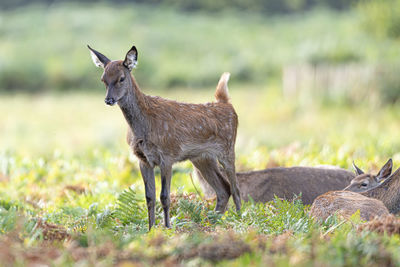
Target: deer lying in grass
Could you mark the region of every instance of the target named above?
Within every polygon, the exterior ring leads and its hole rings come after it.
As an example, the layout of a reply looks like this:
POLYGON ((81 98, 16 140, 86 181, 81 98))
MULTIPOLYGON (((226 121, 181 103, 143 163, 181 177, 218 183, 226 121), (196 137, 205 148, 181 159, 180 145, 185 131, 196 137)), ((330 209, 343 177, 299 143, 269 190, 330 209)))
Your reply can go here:
POLYGON ((380 170, 377 175, 370 174, 366 174, 359 168, 353 163, 356 173, 358 176, 351 181, 350 185, 349 185, 345 188, 342 190, 348 191, 359 192, 363 192, 377 186, 384 180, 388 177, 389 177, 392 172, 392 165, 393 167, 392 159, 389 159, 387 163, 380 170))
MULTIPOLYGON (((275 195, 280 198, 291 199, 296 195, 301 195, 302 203, 310 205, 317 196, 329 191, 342 189, 348 185, 355 176, 353 173, 343 169, 337 168, 309 167, 292 167, 288 168, 282 167, 276 167, 258 171, 242 172, 237 172, 237 179, 242 199, 248 201, 250 196, 255 202, 265 202, 273 200, 275 195)), ((196 171, 196 176, 202 188, 206 198, 212 198, 216 195, 213 190, 204 180, 201 174, 196 171)))
POLYGON ((383 202, 377 199, 367 197, 359 193, 354 192, 350 191, 330 191, 316 198, 310 209, 310 215, 320 221, 325 221, 330 215, 336 214, 345 218, 348 218, 359 210, 360 212, 360 217, 365 220, 371 220, 377 216, 389 215, 389 212, 383 202))
POLYGON ((228 87, 229 73, 224 73, 219 82, 215 93, 216 103, 194 104, 180 103, 158 97, 148 96, 141 92, 137 83, 131 72, 136 65, 138 56, 137 50, 134 46, 128 51, 124 60, 110 61, 107 57, 88 46, 95 65, 104 69, 101 79, 105 84, 107 91, 105 101, 108 105, 118 104, 129 126, 127 139, 129 144, 140 161, 140 169, 144 182, 150 229, 155 222, 155 187, 154 166, 160 166, 162 188, 160 198, 163 207, 165 227, 170 227, 169 209, 170 203, 170 189, 172 166, 175 162, 190 160, 200 172, 217 194, 216 211, 224 213, 231 193, 238 212, 241 207, 240 193, 237 186, 235 168, 235 153, 234 149, 236 137, 238 121, 237 115, 229 100, 228 87))
POLYGON ((390 213, 397 214, 400 212, 400 167, 388 178, 387 178, 376 187, 361 193, 363 195, 367 197, 377 199, 382 201, 389 211, 390 213))
MULTIPOLYGON (((310 167, 293 167, 287 168, 281 167, 275 168, 271 168, 259 171, 241 172, 237 173, 237 179, 242 199, 248 202, 249 196, 256 202, 265 202, 273 200, 275 195, 280 198, 291 199, 295 195, 301 194, 301 199, 304 204, 311 205, 315 198, 326 192, 336 190, 345 190, 357 192, 365 191, 377 186, 392 173, 392 160, 390 159, 376 175, 366 174, 353 163, 357 177, 352 173, 346 170, 340 168, 310 167)), ((196 176, 201 186, 206 197, 210 199, 215 197, 213 189, 205 182, 200 173, 196 172, 196 176)))
MULTIPOLYGON (((366 220, 370 220, 377 216, 386 215, 390 213, 398 213, 400 210, 400 167, 399 169, 388 178, 387 178, 377 186, 363 192, 358 193, 349 191, 334 191, 328 192, 316 198, 310 209, 310 215, 320 220, 325 220, 330 216, 336 213, 346 217, 350 216, 358 210, 360 210, 360 217, 366 220)), ((356 179, 361 177, 358 176, 356 179)))

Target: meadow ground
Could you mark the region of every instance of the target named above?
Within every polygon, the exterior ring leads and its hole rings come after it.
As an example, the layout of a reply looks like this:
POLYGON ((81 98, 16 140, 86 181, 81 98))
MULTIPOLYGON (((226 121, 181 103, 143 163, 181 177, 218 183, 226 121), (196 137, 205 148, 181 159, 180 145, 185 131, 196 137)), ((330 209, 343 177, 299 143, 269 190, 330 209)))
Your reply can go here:
MULTIPOLYGON (((151 266, 155 265, 252 266, 400 266, 400 244, 399 225, 388 221, 386 228, 378 222, 360 227, 362 223, 356 214, 349 222, 333 217, 321 224, 314 222, 307 214, 309 208, 298 201, 277 200, 264 204, 244 203, 241 216, 235 213, 231 203, 228 211, 223 216, 213 212, 214 202, 204 200, 196 182, 191 180, 192 166, 187 162, 176 164, 173 171, 172 187, 171 230, 162 227, 162 208, 157 200, 156 227, 147 233, 147 213, 137 159, 130 152, 125 142, 126 124, 119 108, 106 106, 99 79, 101 71, 93 66, 85 44, 89 44, 112 58, 121 58, 134 41, 139 50, 139 67, 134 72, 145 93, 182 101, 199 103, 213 100, 214 88, 220 74, 226 70, 232 73, 229 85, 233 103, 240 118, 236 148, 236 164, 238 172, 276 166, 302 166, 333 165, 349 169, 353 160, 364 170, 376 171, 389 157, 393 158, 395 168, 400 166, 400 106, 394 103, 399 99, 398 58, 398 39, 374 35, 365 19, 377 27, 386 27, 369 14, 387 14, 375 6, 366 13, 357 8, 340 11, 321 9, 287 15, 270 15, 233 11, 215 12, 180 12, 165 6, 64 3, 54 2, 50 5, 31 5, 0 11, 0 265, 32 266, 42 264, 58 266, 151 266), (378 86, 383 101, 369 102, 368 90, 346 92, 352 99, 310 95, 291 99, 283 98, 281 92, 282 68, 292 64, 385 66, 391 69, 392 77, 378 86), (385 235, 375 230, 387 229, 385 235), (32 93, 20 95, 19 90, 32 93)), ((394 26, 397 21, 394 11, 392 16, 382 16, 383 22, 391 19, 394 26)), ((395 10, 387 1, 387 8, 395 10)))
MULTIPOLYGON (((389 265, 400 266, 399 235, 380 234, 369 230, 359 231, 357 214, 351 221, 345 222, 334 217, 322 224, 318 224, 307 216, 308 207, 297 201, 291 202, 276 200, 267 204, 245 203, 240 217, 230 208, 223 216, 213 213, 214 202, 203 200, 196 183, 191 180, 192 166, 187 162, 175 165, 172 186, 172 230, 162 227, 162 209, 157 202, 157 227, 147 234, 147 216, 137 159, 131 155, 125 141, 126 124, 118 107, 104 105, 102 93, 75 93, 36 95, 0 95, 0 170, 0 257, 2 264, 26 265, 43 263, 57 265, 104 266, 115 264, 122 266, 173 265, 177 264, 234 266, 274 264, 278 266, 299 265, 334 266, 364 265, 368 266, 389 265)), ((362 169, 374 171, 391 156, 396 168, 400 162, 400 140, 396 137, 399 130, 400 108, 392 106, 303 104, 283 98, 275 87, 263 88, 236 84, 233 76, 230 86, 232 100, 240 119, 236 150, 238 170, 262 169, 268 166, 318 165, 329 164, 349 169, 354 159, 362 169)), ((144 90, 148 93, 182 101, 199 103, 213 100, 214 88, 194 90, 179 89, 158 91, 144 90)), ((157 178, 157 190, 161 186, 157 178)))

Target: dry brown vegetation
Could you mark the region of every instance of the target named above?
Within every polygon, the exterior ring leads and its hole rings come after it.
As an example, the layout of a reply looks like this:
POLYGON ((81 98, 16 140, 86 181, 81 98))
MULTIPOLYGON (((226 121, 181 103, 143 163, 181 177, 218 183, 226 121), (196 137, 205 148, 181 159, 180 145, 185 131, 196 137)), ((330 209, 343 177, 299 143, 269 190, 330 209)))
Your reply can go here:
POLYGON ((367 222, 363 224, 359 225, 358 230, 361 231, 372 231, 377 232, 382 234, 385 233, 389 235, 398 234, 400 234, 400 219, 393 215, 392 214, 385 216, 376 218, 371 221, 367 222))

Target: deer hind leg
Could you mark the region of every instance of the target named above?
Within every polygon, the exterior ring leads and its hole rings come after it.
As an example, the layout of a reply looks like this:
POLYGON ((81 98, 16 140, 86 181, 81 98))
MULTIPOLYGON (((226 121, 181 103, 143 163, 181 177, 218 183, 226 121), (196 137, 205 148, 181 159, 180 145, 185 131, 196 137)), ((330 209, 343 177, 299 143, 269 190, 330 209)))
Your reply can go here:
POLYGON ((223 168, 224 168, 225 172, 230 184, 230 188, 232 195, 234 203, 235 203, 236 209, 239 212, 241 208, 241 202, 240 191, 238 187, 236 174, 235 167, 235 158, 234 154, 231 153, 226 155, 221 155, 218 159, 223 168))
POLYGON ((192 160, 192 162, 196 168, 200 173, 203 177, 214 190, 217 196, 217 202, 215 210, 219 212, 223 213, 226 209, 230 194, 230 188, 229 184, 225 179, 221 173, 218 165, 216 159, 199 159, 195 160, 192 160))

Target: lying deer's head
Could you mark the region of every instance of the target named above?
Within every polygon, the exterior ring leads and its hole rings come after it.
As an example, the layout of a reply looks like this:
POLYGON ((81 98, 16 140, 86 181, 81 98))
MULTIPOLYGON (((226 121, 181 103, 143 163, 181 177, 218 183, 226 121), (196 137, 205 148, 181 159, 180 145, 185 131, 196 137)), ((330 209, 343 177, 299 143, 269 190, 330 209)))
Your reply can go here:
POLYGON ((354 162, 353 161, 353 166, 355 170, 357 176, 351 181, 350 185, 345 188, 344 190, 356 192, 363 192, 367 190, 371 189, 377 186, 384 180, 389 177, 392 171, 392 165, 393 167, 392 159, 389 159, 387 163, 380 170, 377 175, 367 174, 364 173, 361 169, 356 166, 354 162))
POLYGON ((137 63, 138 54, 135 45, 128 51, 126 55, 125 60, 119 60, 113 61, 109 60, 106 56, 88 46, 91 53, 92 59, 95 65, 104 69, 104 73, 101 77, 101 81, 105 84, 107 90, 106 94, 105 103, 108 105, 113 105, 123 98, 126 94, 132 87, 132 79, 130 73, 137 63))

